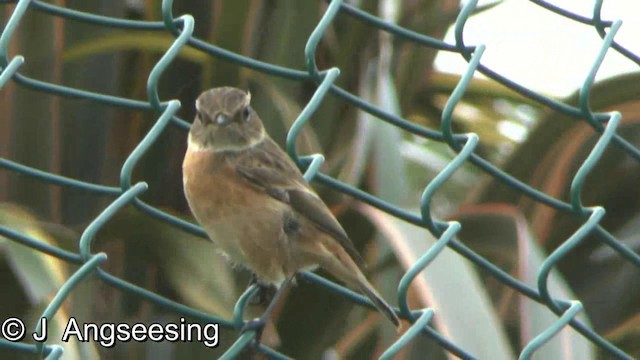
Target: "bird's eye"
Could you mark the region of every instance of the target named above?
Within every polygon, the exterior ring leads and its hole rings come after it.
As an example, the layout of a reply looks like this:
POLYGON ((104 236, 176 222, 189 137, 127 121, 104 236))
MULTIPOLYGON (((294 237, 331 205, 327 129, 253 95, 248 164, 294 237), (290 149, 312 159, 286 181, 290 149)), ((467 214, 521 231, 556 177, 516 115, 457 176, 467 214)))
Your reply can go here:
POLYGON ((210 116, 204 112, 200 111, 198 111, 196 115, 198 119, 202 122, 203 125, 205 125, 212 122, 210 116))
POLYGON ((250 113, 250 106, 248 105, 243 108, 242 113, 243 120, 246 121, 249 119, 250 113))

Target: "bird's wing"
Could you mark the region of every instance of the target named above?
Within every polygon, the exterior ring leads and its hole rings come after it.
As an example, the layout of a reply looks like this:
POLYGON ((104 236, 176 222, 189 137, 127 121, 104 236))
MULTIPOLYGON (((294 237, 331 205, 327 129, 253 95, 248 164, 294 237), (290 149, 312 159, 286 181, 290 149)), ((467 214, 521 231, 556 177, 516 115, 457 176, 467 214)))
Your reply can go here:
POLYGON ((238 173, 252 184, 274 198, 290 205, 292 209, 309 220, 320 230, 330 235, 337 240, 355 262, 362 268, 363 263, 362 259, 344 230, 324 203, 307 185, 299 170, 286 154, 270 139, 266 139, 262 143, 239 158, 236 169, 238 173))

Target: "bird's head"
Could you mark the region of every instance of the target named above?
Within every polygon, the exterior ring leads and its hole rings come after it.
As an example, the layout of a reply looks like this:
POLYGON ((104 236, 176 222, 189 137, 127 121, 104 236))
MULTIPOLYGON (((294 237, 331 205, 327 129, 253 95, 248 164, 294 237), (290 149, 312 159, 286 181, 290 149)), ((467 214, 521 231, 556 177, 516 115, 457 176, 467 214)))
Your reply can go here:
POLYGON ((250 106, 250 93, 231 87, 220 87, 208 90, 202 93, 196 101, 196 116, 189 133, 189 147, 198 151, 238 151, 252 146, 261 142, 265 136, 265 131, 261 120, 255 111, 250 106))

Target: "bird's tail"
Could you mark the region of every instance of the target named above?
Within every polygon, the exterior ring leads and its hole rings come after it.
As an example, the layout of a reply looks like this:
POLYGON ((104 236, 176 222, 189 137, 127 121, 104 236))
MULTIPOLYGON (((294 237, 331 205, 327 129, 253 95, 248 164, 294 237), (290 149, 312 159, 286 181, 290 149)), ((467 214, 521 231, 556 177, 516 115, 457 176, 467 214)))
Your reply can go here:
POLYGON ((358 284, 359 288, 372 302, 375 307, 388 319, 393 323, 397 330, 400 330, 400 322, 398 317, 393 309, 385 301, 377 292, 364 276, 360 273, 358 277, 358 284))
POLYGON ((321 243, 316 243, 313 245, 323 245, 306 251, 311 254, 320 254, 324 253, 324 256, 320 257, 318 262, 320 266, 337 278, 351 287, 358 289, 366 295, 372 302, 375 307, 387 318, 392 322, 398 331, 400 330, 400 322, 398 317, 394 311, 382 298, 368 281, 354 260, 345 250, 341 245, 332 240, 321 243))

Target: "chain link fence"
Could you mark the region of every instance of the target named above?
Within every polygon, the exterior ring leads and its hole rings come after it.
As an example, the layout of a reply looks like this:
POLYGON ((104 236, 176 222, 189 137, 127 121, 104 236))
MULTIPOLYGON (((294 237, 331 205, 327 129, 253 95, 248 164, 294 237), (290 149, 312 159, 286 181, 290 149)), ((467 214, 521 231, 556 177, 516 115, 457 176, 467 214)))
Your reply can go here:
MULTIPOLYGON (((308 40, 305 50, 306 69, 292 69, 251 59, 212 45, 193 36, 195 19, 189 15, 173 16, 173 0, 162 0, 162 22, 149 22, 107 17, 72 10, 36 0, 0 1, 0 4, 16 3, 0 37, 0 90, 10 81, 38 92, 84 99, 116 107, 152 111, 158 116, 155 124, 122 165, 119 186, 104 186, 58 175, 26 166, 8 159, 0 158, 0 167, 50 184, 81 189, 115 198, 85 230, 79 240, 79 252, 71 252, 47 244, 9 227, 0 226, 0 235, 30 248, 80 266, 59 290, 43 312, 42 317, 52 317, 77 285, 93 274, 106 283, 182 315, 202 322, 213 323, 239 330, 243 325, 243 314, 248 301, 257 289, 251 287, 238 299, 231 319, 216 317, 175 302, 132 284, 101 269, 108 255, 91 251, 94 237, 104 224, 125 206, 132 204, 147 214, 193 234, 206 236, 200 228, 148 204, 138 198, 149 188, 145 182, 132 183, 131 175, 141 158, 171 123, 186 131, 190 125, 175 115, 181 105, 177 100, 161 100, 157 89, 160 78, 182 48, 190 47, 213 57, 222 58, 241 66, 295 81, 314 81, 318 89, 290 128, 287 139, 287 151, 305 172, 305 179, 318 181, 373 206, 406 222, 428 229, 439 240, 405 274, 398 287, 398 314, 413 325, 381 357, 390 359, 415 337, 429 337, 451 354, 463 358, 476 358, 451 339, 435 330, 430 324, 434 316, 434 309, 413 309, 408 305, 407 294, 409 284, 445 248, 450 248, 519 293, 545 306, 557 315, 557 321, 522 349, 520 358, 528 358, 564 327, 570 326, 610 356, 617 358, 631 357, 575 317, 584 309, 580 301, 555 298, 548 289, 547 279, 554 266, 589 234, 595 234, 621 257, 636 267, 640 267, 640 256, 619 241, 599 224, 606 211, 601 206, 584 207, 581 201, 581 194, 586 178, 607 147, 618 147, 635 160, 640 160, 640 150, 615 132, 622 116, 617 112, 600 113, 591 111, 589 97, 598 69, 608 51, 616 51, 640 66, 640 58, 614 40, 622 22, 602 20, 600 14, 604 1, 595 1, 592 18, 580 16, 541 0, 531 2, 570 21, 593 27, 602 39, 602 47, 580 91, 579 106, 575 107, 530 90, 482 64, 481 59, 486 46, 465 44, 465 23, 476 8, 478 1, 467 1, 455 23, 455 43, 451 44, 386 22, 343 1, 330 1, 325 13, 308 40), (480 139, 476 134, 455 134, 452 129, 452 112, 463 96, 473 75, 478 72, 540 104, 588 124, 601 136, 571 182, 571 202, 564 202, 527 185, 501 170, 474 152, 480 139), (319 172, 323 159, 321 155, 303 156, 298 154, 294 145, 302 129, 328 93, 386 122, 418 136, 445 143, 457 154, 435 179, 427 185, 422 196, 420 213, 411 213, 319 172), (319 69, 316 63, 316 47, 338 13, 348 15, 354 21, 366 23, 394 36, 421 46, 458 53, 468 62, 468 68, 449 98, 443 112, 440 130, 428 129, 384 110, 335 85, 340 68, 319 69), (127 30, 146 30, 172 33, 175 39, 147 77, 147 101, 129 99, 46 82, 23 75, 18 71, 25 60, 24 56, 9 54, 9 44, 18 25, 28 11, 41 12, 68 20, 127 30), (512 189, 561 212, 573 214, 583 222, 579 229, 546 258, 537 276, 537 288, 528 286, 473 251, 455 238, 461 227, 457 221, 442 221, 431 217, 431 198, 463 163, 471 163, 512 189)), ((0 346, 56 359, 63 355, 61 346, 54 343, 25 344, 0 339, 0 346)), ((304 277, 360 304, 367 305, 366 299, 314 274, 304 273, 304 277)), ((250 344, 256 333, 249 331, 240 336, 223 358, 232 358, 250 344)), ((260 343, 256 349, 273 358, 288 357, 260 343)))

